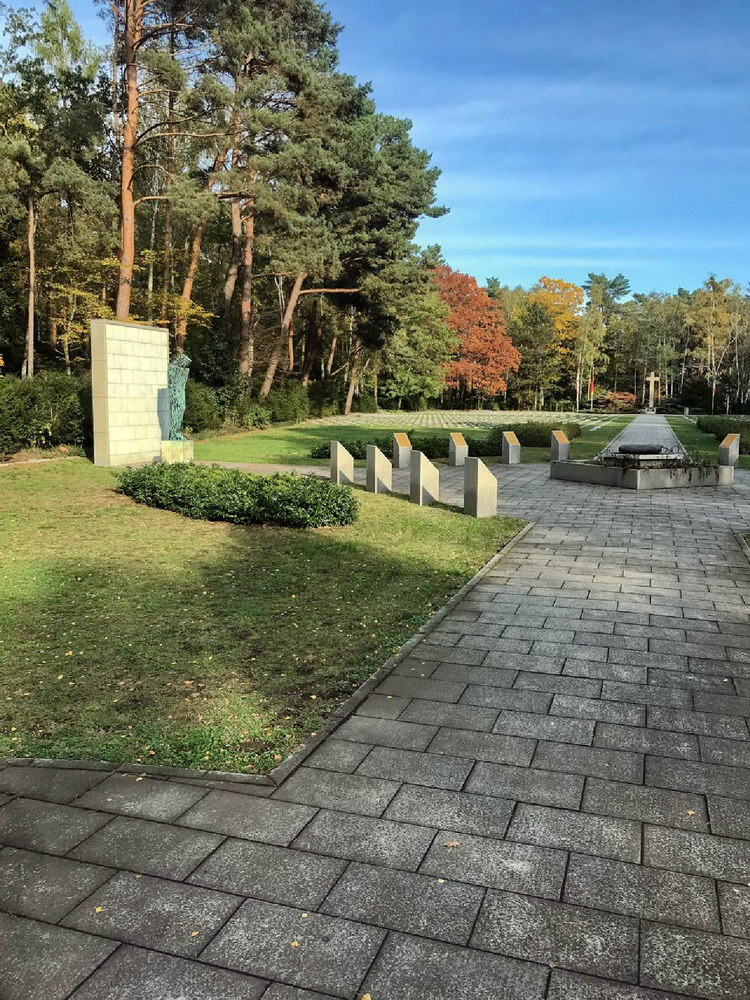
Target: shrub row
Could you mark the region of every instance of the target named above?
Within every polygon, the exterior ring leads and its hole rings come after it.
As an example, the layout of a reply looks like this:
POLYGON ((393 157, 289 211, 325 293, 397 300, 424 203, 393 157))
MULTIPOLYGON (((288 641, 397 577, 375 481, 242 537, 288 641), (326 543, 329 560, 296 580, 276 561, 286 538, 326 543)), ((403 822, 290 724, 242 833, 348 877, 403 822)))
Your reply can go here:
POLYGON ((714 436, 719 443, 729 433, 740 433, 740 454, 750 454, 750 419, 733 416, 698 416, 696 420, 696 426, 701 430, 714 436))
MULTIPOLYGON (((481 457, 498 456, 501 452, 503 431, 515 431, 522 446, 533 447, 549 447, 552 430, 562 429, 571 440, 581 434, 581 425, 571 422, 544 422, 538 421, 493 428, 488 436, 464 434, 471 455, 481 457)), ((449 434, 425 434, 408 431, 413 448, 421 452, 431 459, 447 459, 449 450, 449 434)), ((370 439, 353 439, 343 442, 345 446, 355 459, 365 460, 367 444, 374 444, 387 454, 392 453, 392 435, 383 435, 370 439)), ((320 442, 311 449, 310 456, 317 459, 328 458, 330 454, 330 442, 320 442)))
POLYGON ((155 464, 138 468, 129 468, 118 474, 118 491, 143 504, 179 513, 194 519, 231 522, 238 524, 274 524, 302 528, 352 524, 357 518, 358 500, 350 488, 333 484, 313 476, 303 477, 292 474, 262 476, 217 466, 207 467, 190 464, 155 464))
POLYGON ((0 379, 0 456, 10 455, 26 447, 47 447, 60 444, 78 445, 84 441, 84 416, 89 407, 87 385, 80 378, 50 371, 25 380, 10 376, 0 379))

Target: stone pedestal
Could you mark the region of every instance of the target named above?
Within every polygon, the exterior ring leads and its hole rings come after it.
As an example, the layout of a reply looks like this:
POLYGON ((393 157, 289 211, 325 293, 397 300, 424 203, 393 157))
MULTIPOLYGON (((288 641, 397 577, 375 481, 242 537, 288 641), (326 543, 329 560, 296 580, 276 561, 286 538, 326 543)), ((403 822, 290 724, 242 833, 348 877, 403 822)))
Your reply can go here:
POLYGON ((469 448, 463 435, 459 433, 451 433, 449 436, 449 458, 448 462, 449 466, 458 467, 463 466, 469 453, 469 448))
POLYGON ((162 440, 161 445, 161 462, 167 464, 193 462, 193 440, 162 440))
POLYGON ((570 445, 569 440, 562 430, 553 430, 551 436, 551 461, 567 461, 569 458, 570 445))
POLYGON ((408 435, 404 433, 394 433, 393 438, 393 467, 397 469, 405 469, 410 467, 410 462, 412 451, 412 446, 408 435))
POLYGON ((489 469, 479 458, 470 457, 465 460, 464 487, 464 513, 477 518, 497 516, 497 507, 498 483, 494 475, 489 469))
POLYGON ((354 460, 352 455, 339 441, 332 441, 330 445, 330 477, 331 481, 337 484, 350 485, 354 483, 354 460))
POLYGON ((521 456, 521 445, 515 433, 511 431, 507 431, 502 433, 502 449, 501 462, 505 465, 519 464, 521 456))
POLYGON ((729 433, 719 445, 718 460, 719 466, 727 466, 736 467, 738 463, 740 442, 740 435, 735 433, 729 433))
POLYGON ((439 498, 439 470, 421 451, 413 451, 411 456, 410 475, 410 499, 412 503, 427 506, 437 502, 439 498))
POLYGON ((690 413, 690 408, 688 407, 684 407, 683 409, 683 413, 684 417, 689 417, 690 413))
POLYGON ((376 445, 367 445, 366 491, 377 493, 383 493, 390 492, 392 488, 392 465, 381 450, 376 445))

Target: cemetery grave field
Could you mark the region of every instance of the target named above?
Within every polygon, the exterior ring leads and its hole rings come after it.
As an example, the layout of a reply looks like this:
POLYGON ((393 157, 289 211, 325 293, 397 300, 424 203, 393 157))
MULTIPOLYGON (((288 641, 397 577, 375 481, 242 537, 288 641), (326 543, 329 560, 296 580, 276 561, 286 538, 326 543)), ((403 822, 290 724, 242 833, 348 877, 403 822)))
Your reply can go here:
POLYGON ((114 474, 78 458, 0 470, 0 523, 4 552, 0 581, 0 756, 93 759, 265 773, 307 736, 438 607, 519 530, 523 522, 508 518, 476 520, 442 507, 420 508, 399 497, 374 496, 359 490, 360 518, 353 526, 311 531, 196 521, 137 504, 113 491, 114 474))
MULTIPOLYGON (((697 427, 694 422, 681 416, 667 417, 670 425, 680 441, 689 453, 696 453, 698 456, 716 461, 719 443, 714 435, 706 433, 697 427)), ((750 455, 741 454, 738 461, 737 468, 742 469, 750 469, 750 455)))
MULTIPOLYGON (((607 414, 561 414, 549 412, 467 411, 448 411, 454 423, 444 426, 428 418, 442 415, 443 411, 429 411, 398 414, 389 410, 387 413, 352 415, 345 417, 316 419, 293 425, 276 425, 266 430, 218 436, 195 441, 195 459, 201 461, 283 464, 290 465, 326 465, 328 460, 310 458, 310 450, 315 445, 337 439, 343 444, 353 440, 375 440, 399 431, 447 435, 453 431, 469 432, 473 435, 486 437, 492 426, 506 422, 521 423, 536 419, 547 421, 575 420, 583 425, 583 433, 571 442, 571 460, 592 458, 633 419, 633 415, 607 414)), ((522 463, 547 462, 550 457, 549 448, 522 447, 521 458, 522 463)))

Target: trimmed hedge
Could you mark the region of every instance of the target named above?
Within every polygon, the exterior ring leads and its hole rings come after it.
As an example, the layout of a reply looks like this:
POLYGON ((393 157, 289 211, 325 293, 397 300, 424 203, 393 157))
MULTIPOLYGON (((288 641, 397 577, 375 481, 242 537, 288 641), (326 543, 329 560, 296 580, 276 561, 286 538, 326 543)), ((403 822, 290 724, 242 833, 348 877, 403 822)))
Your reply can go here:
POLYGON ((80 378, 57 372, 43 372, 32 378, 22 380, 12 376, 0 378, 0 455, 9 455, 27 447, 47 447, 60 444, 77 445, 83 443, 86 385, 80 378))
POLYGON ((217 466, 206 467, 187 463, 176 463, 127 468, 118 474, 118 492, 147 505, 179 513, 191 518, 240 524, 273 524, 304 528, 351 524, 357 519, 358 500, 350 488, 333 484, 313 476, 302 477, 292 474, 256 475, 217 466))
POLYGON ((740 433, 740 454, 750 454, 750 419, 733 416, 698 416, 696 420, 696 426, 701 430, 714 436, 719 443, 729 433, 740 433))
POLYGON ((217 395, 210 386, 189 379, 186 385, 186 404, 183 423, 186 428, 195 433, 221 428, 222 423, 222 416, 217 395))

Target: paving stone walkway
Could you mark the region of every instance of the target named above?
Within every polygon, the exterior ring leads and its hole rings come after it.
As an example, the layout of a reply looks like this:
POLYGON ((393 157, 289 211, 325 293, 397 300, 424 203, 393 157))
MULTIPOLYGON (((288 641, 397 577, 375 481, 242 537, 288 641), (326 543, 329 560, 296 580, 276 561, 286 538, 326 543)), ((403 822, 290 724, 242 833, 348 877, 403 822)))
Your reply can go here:
POLYGON ((218 784, 209 777, 165 779, 85 768, 11 765, 0 775, 0 1000, 361 1000, 674 1000, 678 997, 747 1000, 750 963, 750 565, 732 529, 750 529, 750 472, 740 472, 733 488, 638 493, 549 480, 545 465, 501 469, 500 509, 535 521, 535 526, 325 742, 279 788, 218 784))

